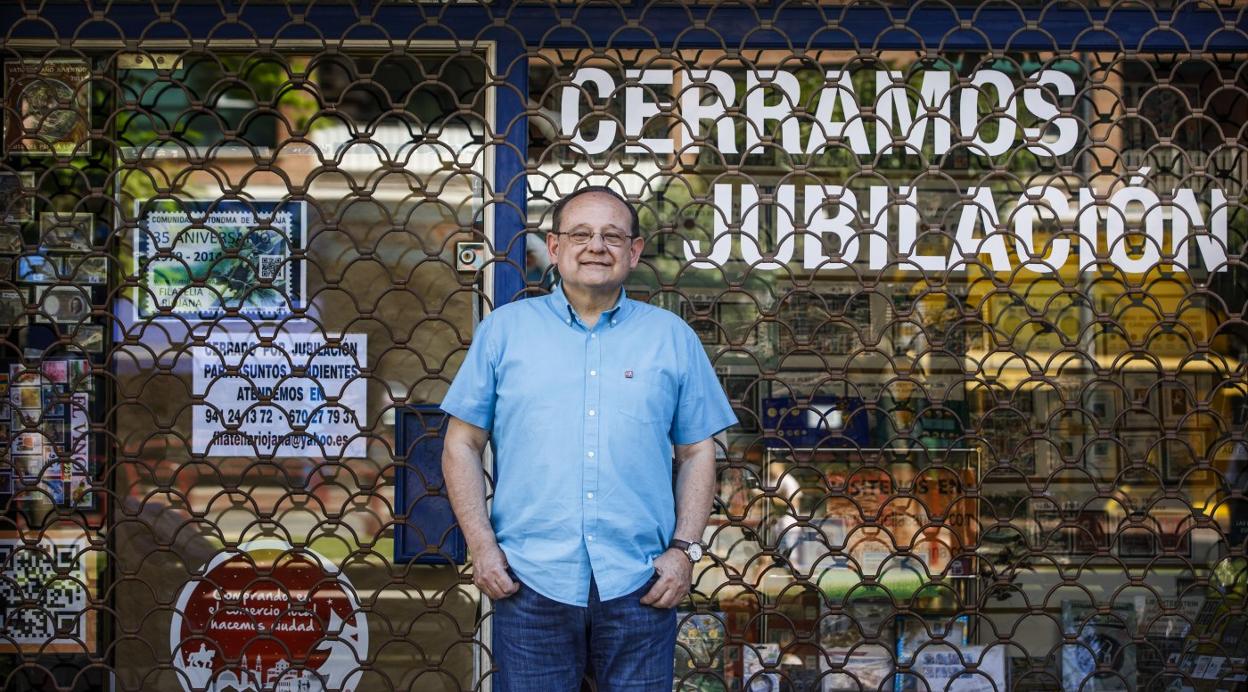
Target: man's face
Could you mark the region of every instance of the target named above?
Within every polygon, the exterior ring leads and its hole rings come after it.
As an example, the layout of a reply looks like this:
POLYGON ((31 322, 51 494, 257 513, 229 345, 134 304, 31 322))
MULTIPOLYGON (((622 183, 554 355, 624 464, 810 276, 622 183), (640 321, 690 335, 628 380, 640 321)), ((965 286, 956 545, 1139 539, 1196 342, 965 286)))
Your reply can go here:
POLYGON ((570 287, 598 291, 616 291, 623 284, 631 270, 638 264, 645 241, 639 237, 630 239, 618 247, 606 244, 602 234, 618 234, 628 238, 631 231, 631 215, 622 202, 608 194, 595 192, 579 195, 563 208, 560 223, 560 234, 547 234, 547 246, 551 261, 558 267, 562 281, 570 287), (593 236, 586 245, 577 244, 566 234, 575 231, 591 232, 593 236))

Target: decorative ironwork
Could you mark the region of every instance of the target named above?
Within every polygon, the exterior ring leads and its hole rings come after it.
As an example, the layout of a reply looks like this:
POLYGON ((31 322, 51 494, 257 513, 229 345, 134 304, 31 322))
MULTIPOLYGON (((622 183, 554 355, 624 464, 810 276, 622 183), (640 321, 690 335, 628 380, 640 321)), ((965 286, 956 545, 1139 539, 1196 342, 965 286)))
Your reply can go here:
POLYGON ((1248 25, 1241 4, 994 3, 989 5, 670 2, 17 3, 0 7, 4 157, 0 164, 0 508, 0 677, 6 690, 468 690, 490 685, 489 619, 438 485, 440 418, 434 414, 484 311, 546 290, 555 279, 542 246, 552 203, 584 182, 612 185, 637 203, 647 244, 628 295, 680 314, 702 339, 741 420, 720 439, 719 494, 680 629, 674 690, 1237 689, 1247 684, 1248 406, 1245 243, 1248 238, 1248 25))

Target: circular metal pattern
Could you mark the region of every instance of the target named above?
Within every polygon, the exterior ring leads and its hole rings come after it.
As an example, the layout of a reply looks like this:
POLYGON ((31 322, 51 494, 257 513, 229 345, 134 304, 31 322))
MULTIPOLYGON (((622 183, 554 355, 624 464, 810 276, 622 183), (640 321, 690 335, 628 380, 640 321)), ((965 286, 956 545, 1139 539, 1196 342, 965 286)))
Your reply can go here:
POLYGON ((553 203, 582 184, 608 184, 637 205, 646 247, 628 296, 678 313, 704 342, 741 421, 718 439, 718 496, 680 624, 675 690, 1005 689, 1237 689, 1246 683, 1248 332, 1245 325, 1248 29, 1239 3, 1002 3, 982 4, 652 2, 19 3, 0 8, 5 88, 0 194, 0 329, 6 441, 0 447, 0 685, 7 689, 481 689, 490 682, 489 603, 482 603, 440 487, 437 405, 471 342, 474 322, 495 305, 546 292, 555 279, 543 247, 553 203))

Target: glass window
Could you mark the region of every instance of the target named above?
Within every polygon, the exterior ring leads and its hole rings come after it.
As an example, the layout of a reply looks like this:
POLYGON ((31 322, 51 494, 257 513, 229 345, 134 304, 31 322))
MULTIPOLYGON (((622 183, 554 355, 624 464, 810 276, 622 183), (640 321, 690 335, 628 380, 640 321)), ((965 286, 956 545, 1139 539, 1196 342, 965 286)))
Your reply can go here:
POLYGON ((1227 550, 1242 540, 1237 511, 1223 500, 1238 481, 1243 450, 1229 427, 1244 407, 1241 334, 1222 328, 1244 302, 1226 258, 1245 241, 1244 211, 1236 202, 1244 177, 1223 137, 1243 124, 1242 94, 1221 88, 1234 66, 1216 61, 1149 62, 1075 53, 941 54, 751 51, 544 51, 530 70, 531 99, 540 105, 530 149, 531 226, 549 228, 549 205, 583 181, 609 182, 639 203, 648 241, 629 294, 680 314, 701 338, 741 419, 722 439, 719 498, 705 537, 716 559, 700 566, 676 664, 679 689, 762 689, 783 680, 794 689, 923 688, 939 688, 974 661, 981 677, 1039 689, 1161 685, 1167 660, 1195 666, 1220 625, 1179 622, 1184 608, 1227 614, 1220 578, 1235 570, 1227 550))

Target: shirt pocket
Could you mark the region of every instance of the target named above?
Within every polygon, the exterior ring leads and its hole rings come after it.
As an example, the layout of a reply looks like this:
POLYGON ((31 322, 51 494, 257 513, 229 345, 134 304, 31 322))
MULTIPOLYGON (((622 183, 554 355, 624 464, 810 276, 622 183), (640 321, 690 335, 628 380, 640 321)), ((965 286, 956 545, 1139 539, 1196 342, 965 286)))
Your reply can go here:
POLYGON ((616 410, 624 416, 637 422, 652 424, 669 422, 671 417, 668 404, 672 396, 667 391, 663 378, 648 376, 630 371, 625 371, 620 377, 616 398, 616 410))

